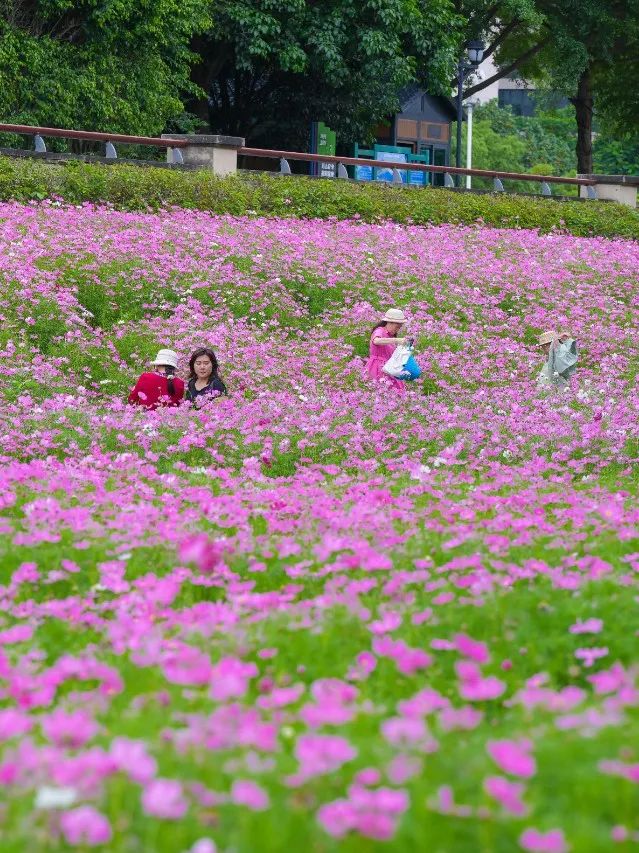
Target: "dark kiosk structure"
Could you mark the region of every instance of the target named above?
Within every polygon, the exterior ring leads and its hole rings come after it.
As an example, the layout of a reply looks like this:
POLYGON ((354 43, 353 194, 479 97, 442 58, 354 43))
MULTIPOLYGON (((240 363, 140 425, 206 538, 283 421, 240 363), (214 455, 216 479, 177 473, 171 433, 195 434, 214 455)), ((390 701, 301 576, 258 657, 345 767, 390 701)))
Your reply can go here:
MULTIPOLYGON (((390 161, 393 151, 405 153, 406 161, 421 162, 442 166, 450 165, 451 135, 451 123, 456 120, 456 110, 451 100, 444 97, 432 95, 416 86, 405 88, 400 94, 401 112, 392 116, 388 121, 377 126, 375 130, 375 143, 371 149, 365 150, 359 146, 355 146, 355 156, 366 156, 376 159, 385 153, 390 161)), ((443 184, 444 178, 443 174, 432 175, 434 184, 443 184)))

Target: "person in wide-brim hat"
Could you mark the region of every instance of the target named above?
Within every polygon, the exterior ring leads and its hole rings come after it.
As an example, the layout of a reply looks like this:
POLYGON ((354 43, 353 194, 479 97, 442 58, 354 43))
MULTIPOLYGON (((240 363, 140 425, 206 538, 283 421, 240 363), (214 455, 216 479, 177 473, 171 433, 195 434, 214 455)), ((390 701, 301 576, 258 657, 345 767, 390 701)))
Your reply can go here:
POLYGON ((570 333, 565 331, 558 332, 554 331, 548 331, 540 334, 538 341, 538 346, 544 348, 547 354, 549 352, 551 347, 554 342, 561 342, 571 337, 570 333))
POLYGON ((178 406, 183 397, 185 386, 183 380, 175 376, 178 365, 178 357, 176 352, 167 348, 159 350, 155 358, 151 362, 155 369, 153 372, 146 372, 141 375, 128 397, 128 402, 135 405, 139 405, 149 409, 155 409, 161 406, 178 406))
POLYGON ((383 317, 381 322, 393 325, 397 325, 397 332, 400 327, 406 323, 406 318, 402 310, 392 308, 387 310, 383 317))
POLYGON ((392 308, 386 311, 382 318, 372 330, 369 348, 369 358, 366 364, 365 375, 367 379, 377 381, 381 380, 390 385, 399 393, 405 393, 405 384, 402 380, 389 376, 383 371, 383 367, 398 346, 406 343, 406 337, 398 337, 400 332, 408 321, 402 309, 392 308))
POLYGON ((545 355, 545 361, 537 379, 537 385, 539 389, 547 389, 551 387, 565 388, 568 384, 565 378, 555 373, 554 366, 554 352, 551 358, 551 352, 555 349, 559 347, 559 344, 571 338, 570 332, 562 331, 546 331, 539 336, 537 346, 543 350, 545 355))

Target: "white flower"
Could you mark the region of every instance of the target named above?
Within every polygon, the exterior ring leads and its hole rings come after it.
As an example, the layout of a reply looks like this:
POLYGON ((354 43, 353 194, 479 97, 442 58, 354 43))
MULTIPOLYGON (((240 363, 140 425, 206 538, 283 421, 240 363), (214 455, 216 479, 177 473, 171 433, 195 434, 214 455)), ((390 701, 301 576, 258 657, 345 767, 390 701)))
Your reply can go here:
POLYGON ((48 809, 67 808, 77 801, 77 793, 74 788, 68 787, 41 786, 36 790, 35 807, 41 809, 48 809))

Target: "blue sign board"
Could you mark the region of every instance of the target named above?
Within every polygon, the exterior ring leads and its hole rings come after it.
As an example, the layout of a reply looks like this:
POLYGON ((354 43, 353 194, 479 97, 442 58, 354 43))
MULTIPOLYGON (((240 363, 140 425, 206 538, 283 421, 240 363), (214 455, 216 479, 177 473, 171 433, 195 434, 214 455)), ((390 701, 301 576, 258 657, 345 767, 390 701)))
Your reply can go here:
MULTIPOLYGON (((375 159, 382 161, 393 163, 407 163, 407 154, 397 151, 381 151, 376 149, 375 159)), ((375 180, 389 182, 393 181, 393 167, 389 168, 376 168, 375 180)), ((402 182, 407 183, 407 178, 406 171, 400 171, 402 182)))
POLYGON ((373 166, 364 166, 360 165, 355 167, 355 179, 359 181, 373 181, 373 166))

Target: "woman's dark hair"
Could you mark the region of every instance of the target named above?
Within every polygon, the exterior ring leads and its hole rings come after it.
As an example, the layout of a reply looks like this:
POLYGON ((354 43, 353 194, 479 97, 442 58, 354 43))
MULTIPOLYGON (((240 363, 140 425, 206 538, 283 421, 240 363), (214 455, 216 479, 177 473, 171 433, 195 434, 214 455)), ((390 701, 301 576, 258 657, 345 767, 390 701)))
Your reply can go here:
POLYGON ((190 358, 189 363, 190 379, 196 379, 197 377, 194 367, 196 359, 203 356, 207 356, 211 362, 212 366, 211 380, 215 377, 219 378, 218 369, 218 364, 216 356, 213 350, 207 347, 201 347, 194 351, 190 358))
POLYGON ((371 335, 376 330, 383 327, 385 328, 388 324, 388 322, 384 320, 379 322, 375 325, 371 331, 371 335))
POLYGON ((167 388, 169 396, 173 396, 175 393, 175 387, 173 377, 175 374, 175 368, 171 365, 157 365, 163 367, 165 371, 165 375, 167 378, 167 388))

